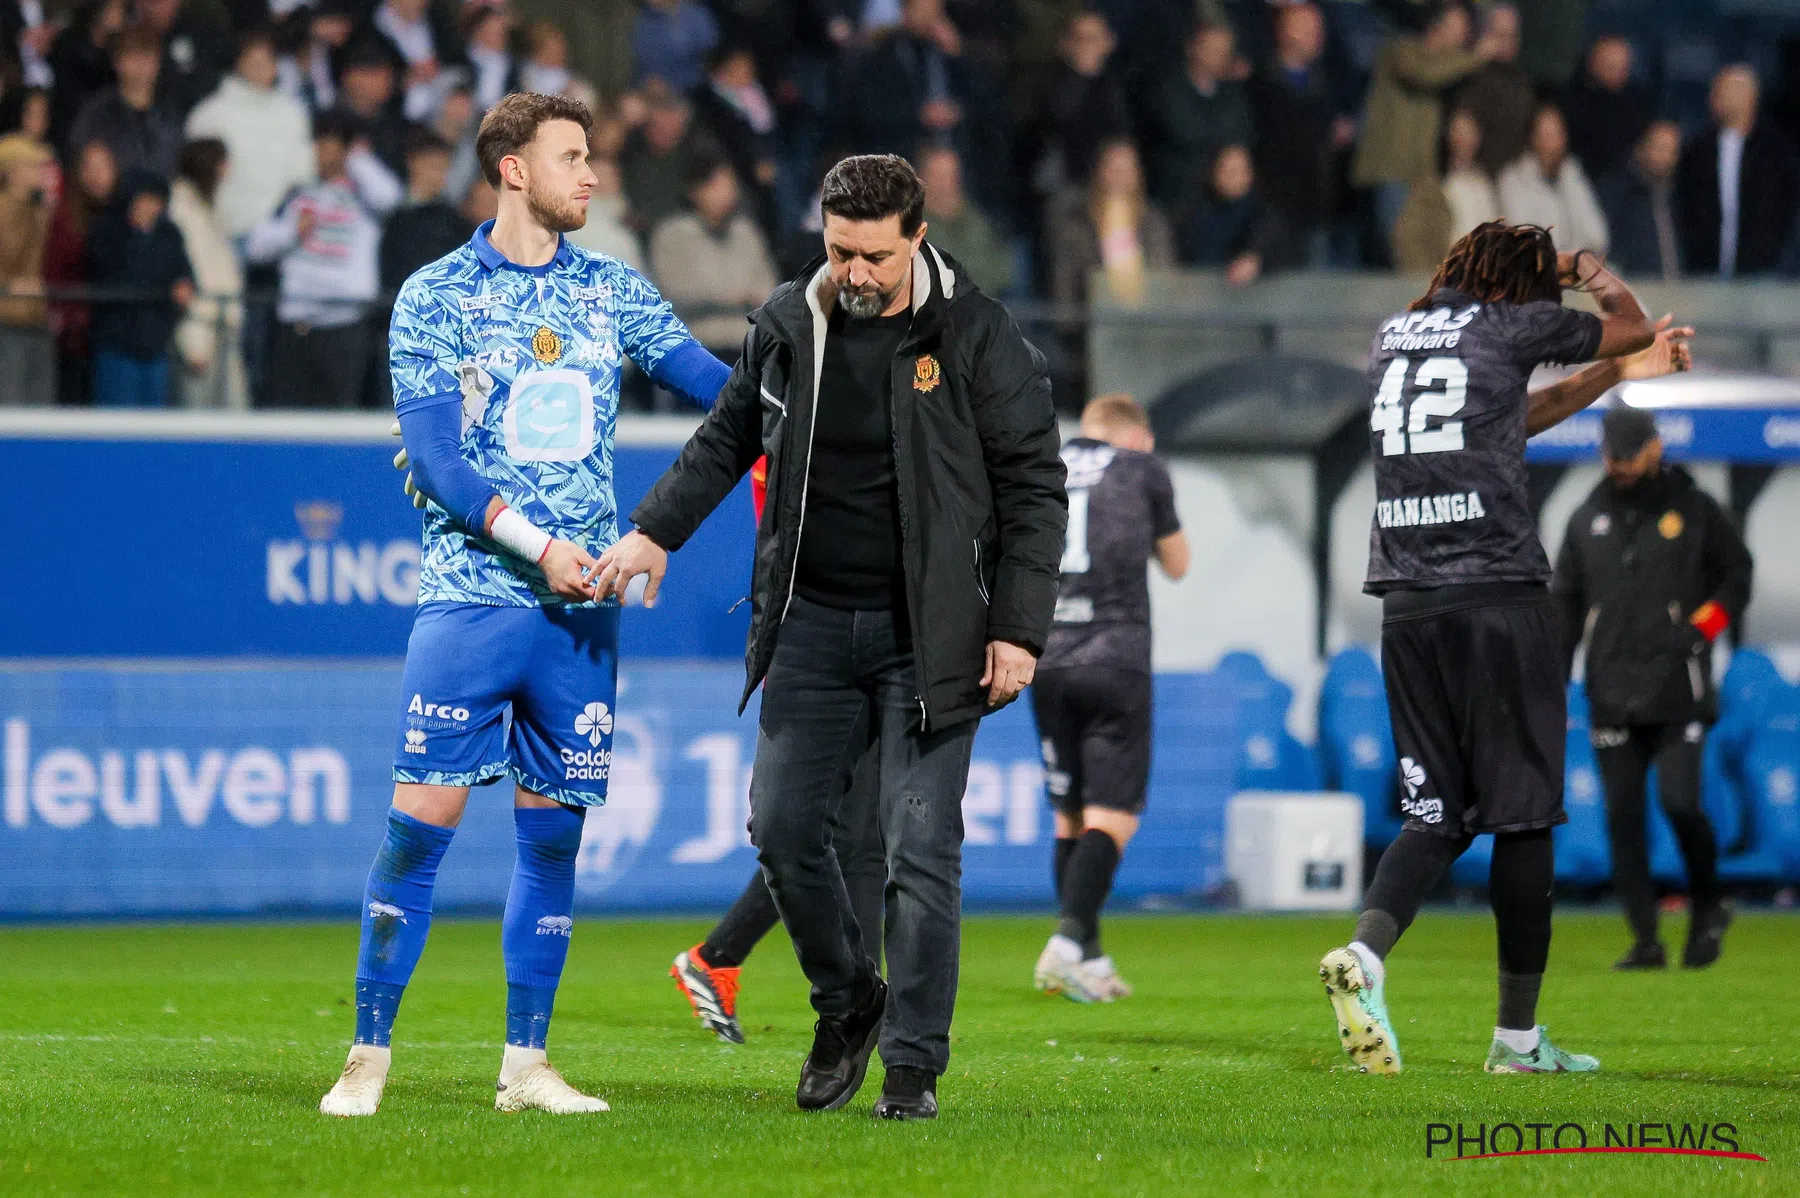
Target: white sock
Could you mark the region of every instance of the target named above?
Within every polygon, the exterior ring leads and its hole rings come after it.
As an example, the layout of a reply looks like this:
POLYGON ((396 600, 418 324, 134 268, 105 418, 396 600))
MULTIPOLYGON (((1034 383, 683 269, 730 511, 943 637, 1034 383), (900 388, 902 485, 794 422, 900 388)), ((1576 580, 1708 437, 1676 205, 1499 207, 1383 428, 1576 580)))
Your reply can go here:
POLYGON ((1115 974, 1116 970, 1113 962, 1109 955, 1104 955, 1088 959, 1082 962, 1083 968, 1100 977, 1109 977, 1115 974))
POLYGON ((546 1063, 547 1058, 546 1049, 534 1049, 509 1044, 505 1047, 499 1081, 503 1084, 509 1084, 521 1073, 532 1066, 546 1063))
POLYGON ((1494 1040, 1521 1054, 1530 1054, 1536 1050, 1540 1041, 1540 1033, 1538 1028, 1522 1030, 1495 1027, 1494 1040))
POLYGON ((1376 985, 1383 985, 1385 980, 1385 964, 1374 951, 1361 941, 1354 941, 1348 946, 1357 956, 1363 965, 1365 971, 1376 985))
POLYGON ((1049 940, 1047 946, 1059 959, 1076 964, 1082 960, 1082 950, 1079 943, 1068 937, 1059 934, 1055 934, 1049 940))

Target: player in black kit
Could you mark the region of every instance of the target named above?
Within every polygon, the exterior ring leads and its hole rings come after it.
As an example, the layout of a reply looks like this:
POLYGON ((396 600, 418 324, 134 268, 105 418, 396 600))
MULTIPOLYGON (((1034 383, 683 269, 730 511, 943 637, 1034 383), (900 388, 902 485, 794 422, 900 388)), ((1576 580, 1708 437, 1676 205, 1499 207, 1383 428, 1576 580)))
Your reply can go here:
POLYGON ((1036 965, 1036 988, 1081 1002, 1110 1001, 1132 993, 1100 946, 1099 919, 1122 853, 1135 831, 1145 802, 1151 751, 1151 638, 1147 564, 1153 558, 1172 580, 1185 575, 1190 555, 1175 509, 1171 479, 1156 457, 1146 414, 1128 395, 1104 395, 1091 400, 1082 413, 1080 435, 1064 445, 1069 515, 1054 623, 1031 690, 1055 822, 1054 878, 1061 909, 1059 924, 1036 965))
POLYGON ((1551 936, 1553 881, 1552 827, 1566 820, 1562 805, 1566 711, 1559 613, 1545 586, 1552 575, 1530 508, 1524 452, 1527 438, 1586 406, 1623 378, 1650 377, 1686 367, 1688 330, 1652 324, 1628 289, 1590 252, 1558 256, 1548 230, 1489 221, 1455 243, 1423 296, 1383 325, 1371 350, 1372 444, 1377 490, 1366 591, 1383 597, 1383 667, 1408 820, 1377 866, 1351 945, 1328 952, 1320 966, 1343 1046, 1364 1072, 1397 1073, 1402 1062, 1384 997, 1385 958, 1445 870, 1481 832, 1495 834, 1489 889, 1499 940, 1499 1005, 1495 1035, 1484 1067, 1490 1072, 1592 1071, 1599 1061, 1554 1047, 1534 1017, 1551 936), (1604 360, 1554 385, 1527 393, 1528 378, 1539 363, 1574 363, 1604 360), (1562 307, 1562 289, 1576 284, 1591 292, 1603 316, 1562 307))

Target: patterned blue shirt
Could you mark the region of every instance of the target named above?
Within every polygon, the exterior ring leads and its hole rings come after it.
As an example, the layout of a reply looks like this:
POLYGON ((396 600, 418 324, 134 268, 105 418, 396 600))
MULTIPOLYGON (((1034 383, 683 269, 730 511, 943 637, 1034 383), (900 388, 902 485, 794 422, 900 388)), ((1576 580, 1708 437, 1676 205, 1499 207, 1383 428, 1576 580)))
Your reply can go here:
MULTIPOLYGON (((583 250, 564 239, 549 265, 529 269, 510 262, 488 242, 492 221, 478 228, 467 244, 414 273, 399 291, 390 328, 390 366, 397 413, 460 401, 463 427, 461 455, 512 507, 552 536, 572 541, 597 556, 618 538, 611 460, 623 356, 649 373, 669 353, 692 340, 686 327, 645 277, 615 259, 583 250)), ((419 599, 510 606, 561 605, 538 569, 486 539, 468 535, 435 500, 426 506, 419 599)))

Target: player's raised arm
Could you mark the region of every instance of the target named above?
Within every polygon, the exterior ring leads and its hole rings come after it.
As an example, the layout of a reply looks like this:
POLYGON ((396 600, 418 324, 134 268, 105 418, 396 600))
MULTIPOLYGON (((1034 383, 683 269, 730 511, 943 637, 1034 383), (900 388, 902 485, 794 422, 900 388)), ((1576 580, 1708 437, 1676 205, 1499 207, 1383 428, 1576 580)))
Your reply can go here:
POLYGON ((1654 378, 1689 369, 1692 363, 1691 350, 1687 342, 1694 334, 1693 327, 1673 325, 1673 315, 1666 315, 1652 327, 1652 342, 1648 347, 1628 356, 1601 360, 1556 383, 1531 391, 1528 397, 1527 435, 1536 435, 1589 406, 1619 382, 1654 378))
POLYGON ((1578 285, 1592 294, 1601 311, 1602 336, 1594 358, 1608 359, 1636 353, 1652 346, 1657 329, 1636 297, 1621 279, 1608 268, 1598 254, 1578 249, 1573 254, 1558 254, 1558 272, 1566 285, 1578 285))

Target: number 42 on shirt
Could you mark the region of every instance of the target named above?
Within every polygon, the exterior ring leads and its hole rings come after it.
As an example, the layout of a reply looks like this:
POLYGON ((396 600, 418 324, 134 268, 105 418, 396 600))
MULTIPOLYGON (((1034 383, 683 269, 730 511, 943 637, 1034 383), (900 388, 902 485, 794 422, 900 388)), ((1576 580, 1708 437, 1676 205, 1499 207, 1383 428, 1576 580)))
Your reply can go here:
POLYGON ((1371 417, 1371 430, 1382 434, 1382 453, 1387 456, 1458 451, 1464 448, 1463 421, 1448 419, 1433 427, 1427 425, 1431 417, 1449 418, 1461 411, 1465 404, 1468 378, 1467 365, 1458 357, 1431 357, 1419 362, 1415 371, 1412 360, 1401 355, 1390 362, 1375 396, 1371 417))

